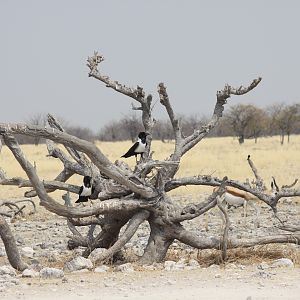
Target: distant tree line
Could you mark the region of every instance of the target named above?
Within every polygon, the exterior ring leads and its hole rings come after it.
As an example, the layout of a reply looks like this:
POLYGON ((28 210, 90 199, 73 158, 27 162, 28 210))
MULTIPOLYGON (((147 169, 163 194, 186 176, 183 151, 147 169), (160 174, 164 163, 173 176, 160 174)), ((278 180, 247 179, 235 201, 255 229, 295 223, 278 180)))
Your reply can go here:
MULTIPOLYGON (((267 136, 280 135, 280 144, 284 144, 285 141, 290 142, 290 134, 300 134, 300 103, 288 105, 283 104, 274 104, 265 108, 260 108, 254 105, 248 104, 237 104, 230 107, 228 111, 224 113, 224 117, 221 119, 219 124, 209 136, 217 137, 235 136, 240 144, 244 143, 245 139, 253 139, 256 143, 260 137, 267 136)), ((80 138, 90 141, 98 140, 105 141, 112 141, 135 140, 138 132, 142 130, 143 127, 138 116, 132 113, 125 116, 121 119, 116 121, 112 121, 107 124, 96 133, 89 128, 78 126, 71 126, 65 120, 61 119, 60 120, 67 132, 80 138)), ((205 116, 192 115, 188 116, 182 115, 180 118, 184 134, 189 135, 195 130, 206 124, 209 118, 205 116)), ((166 120, 157 120, 153 132, 153 139, 159 140, 167 142, 173 139, 173 131, 170 122, 166 120)), ((45 125, 46 116, 40 114, 35 114, 28 119, 27 123, 35 125, 45 125)), ((22 144, 37 144, 45 142, 39 138, 32 138, 25 136, 18 136, 18 141, 22 144)))
MULTIPOLYGON (((285 104, 275 104, 264 109, 248 104, 238 104, 231 107, 224 115, 219 124, 210 135, 216 137, 235 136, 240 144, 244 143, 245 139, 253 139, 257 143, 258 138, 264 136, 280 135, 280 144, 283 144, 286 136, 289 143, 290 139, 290 134, 300 134, 300 104, 287 105, 285 104)), ((142 129, 142 125, 135 114, 124 116, 120 121, 113 121, 104 126, 97 135, 97 139, 105 141, 134 140, 137 132, 142 129)), ((207 116, 196 116, 198 115, 186 116, 182 115, 180 119, 183 129, 184 135, 189 135, 195 130, 206 124, 209 119, 207 116)), ((165 142, 173 139, 173 134, 170 122, 163 120, 157 120, 153 133, 153 138, 165 142)))

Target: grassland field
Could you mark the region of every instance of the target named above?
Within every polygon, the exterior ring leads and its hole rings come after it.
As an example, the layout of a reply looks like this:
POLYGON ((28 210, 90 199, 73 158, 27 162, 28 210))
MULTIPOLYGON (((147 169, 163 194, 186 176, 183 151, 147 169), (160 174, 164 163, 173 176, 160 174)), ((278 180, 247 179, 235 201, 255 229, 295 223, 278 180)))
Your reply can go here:
MULTIPOLYGON (((300 136, 294 136, 290 137, 290 142, 280 146, 279 136, 260 138, 256 144, 253 140, 246 140, 243 145, 239 145, 237 139, 231 137, 221 138, 207 138, 203 140, 183 157, 180 167, 176 177, 191 176, 200 174, 216 176, 221 178, 226 175, 231 179, 243 181, 248 177, 251 181, 254 176, 246 160, 249 153, 260 174, 268 185, 271 180, 271 176, 275 176, 279 185, 288 184, 292 183, 295 179, 300 177, 300 136)), ((46 145, 42 144, 37 146, 33 145, 22 145, 21 147, 29 161, 36 163, 38 173, 41 179, 48 180, 53 180, 62 169, 62 163, 57 159, 51 157, 47 157, 47 152, 46 145)), ((0 156, 0 166, 6 173, 10 177, 19 176, 26 178, 25 174, 7 147, 3 146, 0 156)), ((96 144, 107 157, 113 162, 118 159, 131 146, 131 141, 117 142, 103 142, 97 141, 96 144)), ((160 141, 153 141, 151 150, 155 152, 152 158, 161 160, 166 158, 172 153, 174 146, 174 142, 164 143, 160 141)), ((212 191, 210 187, 202 187, 191 186, 179 188, 171 193, 176 196, 185 195, 190 195, 195 198, 200 193, 212 191)), ((16 198, 22 197, 25 189, 12 186, 0 186, 0 199, 16 198)), ((81 176, 75 175, 68 182, 80 185, 82 180, 81 176)), ((124 159, 130 166, 134 167, 135 159, 133 156, 132 158, 124 159)), ((52 195, 56 198, 60 198, 61 192, 57 192, 52 195)))

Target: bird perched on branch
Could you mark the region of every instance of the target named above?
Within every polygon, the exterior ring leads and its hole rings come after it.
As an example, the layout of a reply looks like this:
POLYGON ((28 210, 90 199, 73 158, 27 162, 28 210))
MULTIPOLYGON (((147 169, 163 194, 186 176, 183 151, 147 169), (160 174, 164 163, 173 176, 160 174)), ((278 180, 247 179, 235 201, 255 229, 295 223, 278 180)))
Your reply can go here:
POLYGON ((79 197, 77 201, 75 203, 87 202, 89 198, 93 193, 95 189, 95 188, 92 184, 92 178, 89 176, 84 176, 83 181, 83 186, 80 187, 79 193, 79 197))
POLYGON ((132 156, 136 156, 135 157, 137 161, 137 155, 140 154, 142 158, 142 156, 145 151, 146 145, 147 145, 146 140, 147 135, 149 135, 149 134, 144 132, 140 132, 138 135, 138 141, 122 156, 121 157, 127 158, 132 156))

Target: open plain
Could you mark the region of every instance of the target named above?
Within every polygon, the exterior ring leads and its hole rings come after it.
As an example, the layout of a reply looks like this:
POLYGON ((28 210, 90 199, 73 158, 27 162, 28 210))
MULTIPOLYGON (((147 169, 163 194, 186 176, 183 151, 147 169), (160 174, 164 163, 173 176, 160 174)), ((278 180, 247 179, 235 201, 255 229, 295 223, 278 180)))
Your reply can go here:
MULTIPOLYGON (((174 243, 167 254, 167 262, 148 267, 135 264, 136 259, 141 255, 149 233, 148 225, 144 222, 123 252, 126 262, 131 263, 123 268, 117 267, 125 262, 120 261, 98 270, 97 266, 72 272, 65 271, 62 277, 51 279, 41 277, 38 272, 43 268, 50 267, 63 270, 67 262, 78 255, 83 249, 67 250, 67 243, 69 232, 65 218, 58 217, 39 206, 36 214, 20 216, 10 225, 24 260, 30 265, 35 272, 29 279, 20 273, 9 275, 0 273, 0 299, 148 299, 152 298, 181 299, 299 299, 300 291, 300 245, 269 245, 229 251, 228 263, 220 264, 220 251, 199 251, 178 243, 174 243)), ((280 145, 278 137, 259 139, 256 145, 253 140, 246 140, 245 144, 239 145, 235 138, 206 138, 184 157, 177 177, 205 174, 244 181, 248 178, 252 180, 253 176, 246 159, 249 154, 267 185, 274 175, 279 185, 289 184, 299 177, 300 169, 300 136, 292 136, 289 144, 280 145)), ((243 225, 242 208, 228 210, 232 222, 229 234, 243 238, 279 233, 278 224, 269 208, 261 203, 255 203, 261 207, 260 228, 255 228, 255 213, 250 209, 246 225, 243 225)), ((35 162, 38 174, 44 179, 53 179, 61 169, 61 164, 53 158, 46 157, 47 151, 45 145, 23 145, 23 150, 31 162, 35 162)), ((192 221, 186 221, 183 225, 189 229, 205 236, 220 236, 221 220, 217 210, 213 209, 203 216, 192 221)), ((170 193, 182 205, 201 202, 211 193, 212 187, 184 187, 170 193)), ((279 206, 279 215, 293 225, 299 225, 300 207, 299 198, 281 199, 279 206)), ((9 177, 20 176, 25 178, 25 174, 20 168, 7 148, 3 147, 0 156, 0 166, 9 177)), ((118 160, 132 142, 96 142, 111 161, 118 160)), ((163 159, 169 156, 174 146, 173 142, 167 143, 153 141, 154 158, 163 159)), ((0 186, 0 199, 16 199, 22 197, 25 189, 9 186, 0 186)), ((8 264, 2 243, 0 241, 0 267, 8 264)), ((76 176, 69 181, 75 184, 81 184, 81 176, 76 176)), ((56 192, 52 194, 55 199, 60 199, 62 192, 56 192)), ((125 160, 134 167, 135 158, 125 160)), ((37 205, 39 199, 33 199, 37 205)), ((70 195, 74 200, 77 195, 70 195)))

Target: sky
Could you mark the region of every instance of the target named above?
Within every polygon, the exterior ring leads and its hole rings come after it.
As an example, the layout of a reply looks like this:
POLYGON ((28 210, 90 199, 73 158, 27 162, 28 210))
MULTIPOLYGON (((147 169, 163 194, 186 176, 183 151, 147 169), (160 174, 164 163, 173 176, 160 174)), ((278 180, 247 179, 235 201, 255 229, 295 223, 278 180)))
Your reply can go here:
POLYGON ((112 120, 117 120, 130 113, 132 100, 115 92, 96 79, 89 78, 85 60, 96 50, 106 58, 99 68, 100 72, 131 87, 138 85, 144 87, 146 93, 152 93, 155 104, 153 113, 156 118, 166 118, 166 113, 158 102, 157 86, 160 81, 165 83, 175 112, 188 115, 210 115, 214 108, 216 91, 222 89, 226 83, 236 86, 246 85, 259 76, 263 78, 261 84, 253 91, 244 96, 232 97, 226 107, 240 103, 250 103, 260 107, 283 102, 288 104, 299 103, 300 70, 300 1, 254 0, 249 1, 235 0, 220 1, 132 0, 87 1, 0 0, 0 35, 1 39, 0 54, 0 122, 23 122, 40 113, 51 113, 75 126, 88 127, 96 131, 112 120))

